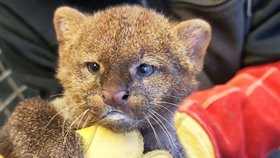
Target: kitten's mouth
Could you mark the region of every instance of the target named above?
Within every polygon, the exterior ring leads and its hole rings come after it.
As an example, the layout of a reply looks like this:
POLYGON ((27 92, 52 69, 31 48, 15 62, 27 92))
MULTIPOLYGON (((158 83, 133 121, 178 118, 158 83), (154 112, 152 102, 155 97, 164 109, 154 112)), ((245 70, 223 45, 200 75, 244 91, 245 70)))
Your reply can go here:
POLYGON ((100 118, 99 124, 100 124, 110 129, 111 129, 116 132, 120 132, 129 131, 136 128, 137 124, 131 117, 124 112, 115 108, 111 106, 107 106, 100 118))
POLYGON ((101 119, 110 118, 111 119, 115 119, 113 118, 118 119, 125 118, 126 117, 124 113, 122 111, 116 110, 112 110, 108 111, 101 116, 101 119))
POLYGON ((109 120, 116 121, 130 119, 130 117, 122 111, 115 108, 116 107, 111 106, 107 106, 102 115, 101 116, 101 120, 106 120, 111 119, 109 120))

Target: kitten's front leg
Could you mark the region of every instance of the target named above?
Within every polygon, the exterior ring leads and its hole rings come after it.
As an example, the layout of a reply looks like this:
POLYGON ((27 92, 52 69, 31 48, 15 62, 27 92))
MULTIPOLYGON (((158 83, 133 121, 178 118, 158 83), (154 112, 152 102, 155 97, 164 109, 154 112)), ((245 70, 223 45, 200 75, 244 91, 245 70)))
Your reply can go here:
MULTIPOLYGON (((5 157, 21 158, 25 157, 44 158, 48 157, 55 158, 83 158, 83 152, 81 147, 81 143, 79 140, 79 136, 73 131, 68 132, 62 128, 64 120, 60 115, 56 115, 57 113, 51 105, 50 103, 39 99, 30 99, 21 103, 20 103, 13 113, 8 121, 4 126, 1 133, 5 133, 2 139, 6 140, 9 145, 12 145, 12 147, 8 147, 13 150, 9 153, 3 152, 5 157)), ((1 152, 1 145, 0 147, 0 154, 1 152)))

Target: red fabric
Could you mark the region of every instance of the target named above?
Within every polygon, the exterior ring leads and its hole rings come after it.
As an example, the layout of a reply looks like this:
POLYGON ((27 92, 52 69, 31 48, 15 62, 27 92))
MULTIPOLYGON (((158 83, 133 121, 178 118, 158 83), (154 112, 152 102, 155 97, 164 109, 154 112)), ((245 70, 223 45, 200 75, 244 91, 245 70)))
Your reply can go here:
POLYGON ((217 158, 265 158, 271 150, 280 146, 280 61, 269 65, 246 68, 242 70, 231 80, 227 84, 217 86, 208 90, 197 92, 192 95, 185 100, 179 110, 179 112, 187 113, 199 122, 208 134, 215 148, 215 153, 217 158))

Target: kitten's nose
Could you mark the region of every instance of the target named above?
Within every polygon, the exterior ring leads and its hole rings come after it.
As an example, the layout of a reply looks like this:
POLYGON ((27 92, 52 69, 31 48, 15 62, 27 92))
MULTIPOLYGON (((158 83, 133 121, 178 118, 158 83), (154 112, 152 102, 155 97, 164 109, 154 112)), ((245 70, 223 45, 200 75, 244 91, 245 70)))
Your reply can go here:
POLYGON ((130 94, 126 91, 122 91, 115 93, 111 93, 107 91, 103 91, 102 93, 102 97, 105 104, 112 105, 112 106, 119 105, 123 105, 127 102, 129 95, 130 94))

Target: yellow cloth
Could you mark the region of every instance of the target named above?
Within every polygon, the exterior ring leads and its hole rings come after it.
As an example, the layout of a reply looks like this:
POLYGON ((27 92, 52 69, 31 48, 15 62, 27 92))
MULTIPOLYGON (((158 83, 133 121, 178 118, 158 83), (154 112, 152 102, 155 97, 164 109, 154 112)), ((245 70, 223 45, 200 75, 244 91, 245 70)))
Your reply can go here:
POLYGON ((81 135, 84 141, 84 154, 85 158, 124 158, 122 157, 131 158, 173 158, 167 151, 159 150, 152 151, 147 153, 143 155, 144 148, 144 144, 143 139, 139 131, 133 131, 126 133, 115 133, 101 126, 90 126, 92 127, 85 128, 77 131, 77 133, 81 135))
POLYGON ((129 156, 129 157, 134 158, 138 158, 143 152, 144 148, 143 139, 139 131, 132 131, 124 134, 122 133, 115 133, 101 126, 92 126, 78 131, 77 132, 83 137, 84 143, 85 158, 121 158, 129 156))
MULTIPOLYGON (((98 126, 94 126, 87 128, 76 131, 83 137, 84 143, 85 158, 92 158, 90 157, 99 158, 124 158, 122 157, 131 158, 173 158, 167 151, 159 150, 152 151, 145 154, 143 154, 143 147, 144 149, 143 139, 139 131, 133 131, 128 133, 122 134, 112 132, 104 127, 98 126)), ((177 131, 179 139, 186 150, 188 157, 193 158, 215 158, 213 146, 207 134, 196 120, 183 113, 177 113, 175 116, 175 124, 177 131)))
POLYGON ((178 136, 181 143, 184 147, 187 152, 189 158, 215 158, 215 155, 213 145, 207 134, 198 122, 191 117, 183 113, 176 113, 175 118, 175 128, 176 126, 178 136))

